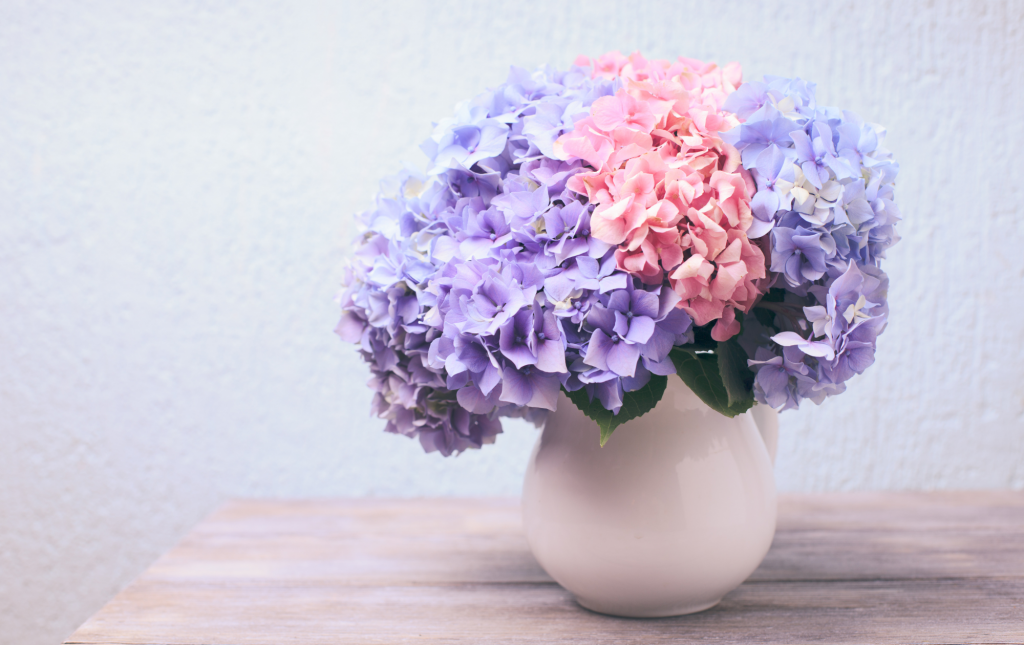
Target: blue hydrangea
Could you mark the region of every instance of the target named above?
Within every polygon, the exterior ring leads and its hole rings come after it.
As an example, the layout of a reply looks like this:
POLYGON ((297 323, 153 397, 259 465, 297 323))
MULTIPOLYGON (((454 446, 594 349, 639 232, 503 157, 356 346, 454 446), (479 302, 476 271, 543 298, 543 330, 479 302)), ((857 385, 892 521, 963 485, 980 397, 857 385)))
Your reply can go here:
POLYGON ((865 123, 850 112, 816 106, 814 85, 797 79, 766 77, 763 82, 747 82, 728 98, 724 106, 746 121, 723 136, 741 152, 742 164, 750 171, 758 189, 750 204, 758 235, 765 236, 775 283, 745 322, 741 342, 750 356, 749 365, 756 371, 755 394, 758 401, 780 409, 796 408, 804 398, 820 403, 826 396, 844 391, 846 381, 873 363, 877 335, 884 329, 888 315, 886 276, 879 267, 887 249, 899 239, 893 227, 901 217, 892 197, 898 165, 882 144, 885 132, 881 127, 865 123))

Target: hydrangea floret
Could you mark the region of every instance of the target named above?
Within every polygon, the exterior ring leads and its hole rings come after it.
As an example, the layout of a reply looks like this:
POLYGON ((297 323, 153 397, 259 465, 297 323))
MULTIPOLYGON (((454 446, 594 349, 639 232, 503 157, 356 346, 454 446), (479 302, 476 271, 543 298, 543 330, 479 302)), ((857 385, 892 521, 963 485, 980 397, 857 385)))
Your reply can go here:
POLYGON ((813 84, 771 77, 744 85, 738 64, 719 66, 685 58, 669 61, 611 53, 593 60, 581 56, 568 70, 512 68, 506 82, 457 107, 422 146, 430 162, 424 172, 408 169, 382 182, 373 207, 358 216, 362 229, 345 270, 338 335, 357 344, 372 373, 373 412, 385 420, 387 431, 418 438, 425 450, 449 455, 495 441, 502 417, 525 417, 539 423, 563 393, 601 426, 603 444, 616 426, 653 408, 663 393, 668 375, 677 374, 713 408, 731 417, 757 402, 781 409, 796 407, 804 397, 819 402, 873 362, 875 340, 885 325, 887 279, 878 267, 899 218, 892 192, 897 166, 880 144, 885 131, 848 113, 815 106, 813 84))

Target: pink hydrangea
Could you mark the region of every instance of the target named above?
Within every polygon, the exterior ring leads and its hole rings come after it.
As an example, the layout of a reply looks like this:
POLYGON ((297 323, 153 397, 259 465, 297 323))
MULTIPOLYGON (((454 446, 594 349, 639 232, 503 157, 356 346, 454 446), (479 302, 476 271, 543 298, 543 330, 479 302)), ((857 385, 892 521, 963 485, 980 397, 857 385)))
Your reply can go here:
POLYGON ((667 281, 682 298, 679 304, 699 326, 716 321, 711 337, 723 341, 740 332, 735 311, 747 312, 767 287, 765 256, 746 236, 753 220, 749 202, 756 189, 748 172, 741 166, 738 151, 721 140, 720 133, 739 124, 735 116, 721 108, 726 98, 741 82, 741 69, 736 63, 723 68, 692 59, 646 60, 636 52, 627 58, 613 51, 593 61, 583 58, 576 63, 591 66, 593 76, 621 77, 624 86, 614 95, 595 100, 588 115, 555 142, 555 152, 564 158, 579 157, 595 170, 574 175, 567 185, 596 205, 591 219, 592 236, 619 247, 615 254, 618 267, 653 285, 667 281))

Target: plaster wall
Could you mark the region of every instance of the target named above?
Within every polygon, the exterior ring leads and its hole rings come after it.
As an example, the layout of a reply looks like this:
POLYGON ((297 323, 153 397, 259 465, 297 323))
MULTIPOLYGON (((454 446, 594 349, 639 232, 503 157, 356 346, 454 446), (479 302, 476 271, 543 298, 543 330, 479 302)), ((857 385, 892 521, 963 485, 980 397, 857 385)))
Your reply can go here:
POLYGON ((641 50, 650 57, 688 56, 744 64, 747 79, 770 73, 815 79, 820 103, 844 106, 890 129, 888 144, 902 164, 897 196, 904 213, 903 241, 890 251, 891 317, 874 366, 839 398, 783 416, 777 479, 782 490, 1024 488, 1024 198, 1019 161, 1024 144, 1024 2, 684 2, 493 3, 397 2, 76 2, 7 0, 0 4, 0 643, 57 643, 228 496, 445 495, 517 495, 535 430, 512 422, 494 446, 450 460, 423 454, 416 443, 380 432, 383 423, 368 416, 367 372, 353 348, 334 338, 334 294, 353 212, 367 208, 379 177, 396 170, 456 102, 504 79, 509 64, 566 66, 579 54, 641 50))

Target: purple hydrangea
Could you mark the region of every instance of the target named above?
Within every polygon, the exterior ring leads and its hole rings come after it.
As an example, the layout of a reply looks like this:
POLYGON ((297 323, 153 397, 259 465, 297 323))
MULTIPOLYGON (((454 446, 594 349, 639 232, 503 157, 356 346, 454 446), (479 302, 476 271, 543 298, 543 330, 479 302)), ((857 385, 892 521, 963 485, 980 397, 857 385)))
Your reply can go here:
POLYGON ((564 73, 543 67, 532 74, 513 67, 505 84, 457 107, 455 116, 438 124, 432 137, 422 147, 431 162, 424 174, 407 170, 383 182, 373 209, 360 215, 364 230, 357 243, 340 300, 343 316, 336 330, 344 339, 359 343, 373 374, 374 412, 387 420, 386 430, 418 438, 426 450, 449 455, 493 441, 503 416, 526 416, 536 420, 555 407, 559 390, 585 388, 611 411, 619 410, 624 392, 642 387, 652 375, 673 372, 668 354, 673 346, 693 339, 689 317, 675 306, 679 299, 672 290, 644 286, 616 268, 613 247, 590 236, 591 205, 565 186, 569 178, 585 169, 580 160, 555 160, 552 143, 584 116, 595 99, 615 93, 620 81, 592 79, 589 70, 575 67, 564 73))
POLYGON ((755 399, 778 409, 796 408, 804 398, 820 403, 826 396, 844 391, 847 380, 873 363, 877 335, 885 328, 888 311, 886 300, 887 279, 879 266, 886 250, 899 239, 893 227, 901 217, 892 197, 898 165, 881 145, 885 132, 881 127, 867 124, 849 112, 815 106, 814 86, 795 79, 766 77, 763 82, 747 83, 726 99, 725 107, 747 121, 724 135, 725 140, 736 146, 758 189, 750 204, 755 222, 751 229, 769 239, 770 270, 780 277, 745 323, 741 342, 751 358, 748 363, 755 372, 755 399))

